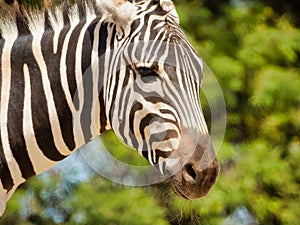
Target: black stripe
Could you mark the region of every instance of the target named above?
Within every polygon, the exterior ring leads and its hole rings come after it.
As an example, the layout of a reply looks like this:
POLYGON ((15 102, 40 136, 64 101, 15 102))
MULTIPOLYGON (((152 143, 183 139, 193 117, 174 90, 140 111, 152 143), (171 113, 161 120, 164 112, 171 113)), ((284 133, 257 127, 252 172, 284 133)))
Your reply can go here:
POLYGON ((91 55, 93 48, 94 37, 93 30, 95 29, 96 23, 92 23, 89 27, 87 31, 85 31, 85 33, 83 41, 82 56, 82 66, 81 64, 82 73, 84 74, 87 69, 90 69, 91 65, 91 55))
POLYGON ((12 176, 8 167, 8 166, 4 153, 2 146, 1 140, 1 136, 0 138, 0 178, 3 188, 8 192, 13 188, 14 184, 12 177, 12 176))
MULTIPOLYGON (((164 27, 160 28, 157 28, 155 29, 156 26, 161 23, 165 23, 165 21, 159 20, 156 19, 155 21, 154 19, 150 25, 151 26, 150 29, 152 31, 154 31, 150 33, 150 38, 148 39, 153 40, 160 40, 163 38, 157 38, 157 34, 159 33, 160 29, 164 29, 164 27)), ((162 34, 164 33, 163 31, 162 34)))
POLYGON ((160 157, 167 158, 173 153, 170 151, 166 152, 164 151, 158 150, 154 151, 156 152, 156 156, 157 158, 156 159, 158 163, 158 158, 160 157))
MULTIPOLYGON (((159 58, 162 55, 165 50, 167 46, 167 40, 163 40, 163 38, 165 34, 166 30, 165 32, 160 33, 158 37, 157 34, 159 32, 155 32, 151 33, 150 40, 152 42, 149 42, 148 47, 151 47, 152 44, 155 44, 156 46, 162 42, 163 42, 160 48, 158 50, 155 46, 150 52, 148 50, 147 53, 150 57, 148 58, 151 58, 156 55, 158 55, 159 58), (153 37, 151 36, 154 35, 153 37)), ((158 63, 158 58, 156 58, 154 62, 154 63, 158 63)), ((167 61, 168 63, 168 60, 167 61)))
MULTIPOLYGON (((161 133, 152 134, 149 140, 150 145, 152 145, 153 142, 160 142, 168 140, 174 138, 178 138, 178 134, 176 130, 166 130, 168 131, 159 132, 161 133)), ((151 156, 153 160, 157 163, 159 162, 159 158, 161 157, 164 158, 168 158, 171 154, 173 152, 167 151, 163 151, 159 149, 153 149, 151 152, 151 156), (155 150, 155 158, 154 160, 154 156, 153 152, 155 150)))
POLYGON ((63 18, 65 26, 67 23, 69 26, 70 22, 69 16, 70 10, 69 11, 70 7, 67 5, 69 4, 66 0, 63 5, 63 18))
MULTIPOLYGON (((148 102, 150 102, 154 104, 161 103, 163 103, 167 105, 173 107, 171 108, 175 108, 171 102, 166 100, 168 99, 167 98, 163 98, 152 96, 148 97, 145 97, 145 100, 148 102)), ((164 114, 171 114, 175 119, 177 119, 174 113, 172 111, 165 109, 160 109, 159 111, 164 114)), ((176 128, 180 129, 179 125, 177 120, 176 121, 176 124, 174 120, 173 123, 178 127, 176 128)))
MULTIPOLYGON (((145 44, 149 44, 148 43, 143 41, 138 41, 140 42, 134 43, 134 46, 136 46, 136 49, 134 53, 134 57, 139 61, 141 60, 142 52, 142 50, 145 44)), ((143 38, 142 40, 144 40, 143 38)))
POLYGON ((51 128, 49 118, 47 107, 47 103, 46 98, 43 91, 40 87, 42 87, 41 75, 34 72, 34 66, 28 67, 31 74, 36 73, 30 77, 31 83, 33 84, 31 88, 32 97, 31 102, 32 100, 32 114, 33 124, 34 130, 38 145, 41 150, 46 157, 53 161, 59 161, 63 160, 66 156, 61 155, 59 151, 56 148, 54 141, 54 139, 51 128), (36 96, 39 96, 37 100, 36 96))
MULTIPOLYGON (((31 87, 31 99, 32 119, 34 131, 38 145, 44 155, 53 161, 59 161, 65 158, 64 156, 59 153, 55 146, 50 124, 46 98, 43 89, 41 73, 33 55, 31 47, 32 37, 27 36, 17 40, 12 50, 12 58, 14 59, 12 62, 12 76, 22 76, 23 66, 26 62, 29 68, 31 87), (23 38, 29 38, 27 40, 23 38)), ((16 95, 11 98, 10 105, 11 109, 9 119, 10 119, 9 124, 16 120, 22 121, 22 112, 24 82, 23 77, 18 77, 13 83, 21 83, 23 87, 17 87, 21 84, 14 84, 14 91, 16 95), (13 102, 15 98, 22 102, 13 102), (12 110, 17 107, 19 107, 15 112, 12 110)), ((24 138, 19 138, 23 146, 19 146, 19 143, 15 144, 16 149, 12 149, 15 157, 19 163, 25 169, 21 169, 24 176, 35 175, 30 165, 31 163, 28 157, 26 156, 27 152, 25 150, 24 152, 25 144, 22 139, 24 138), (17 151, 19 147, 21 150, 17 151)), ((18 123, 18 126, 15 132, 10 131, 12 140, 16 143, 15 138, 22 129, 18 123)))
MULTIPOLYGON (((115 86, 109 88, 113 93, 112 97, 113 101, 110 107, 110 118, 112 118, 114 113, 114 110, 120 110, 113 107, 116 105, 114 104, 115 102, 118 89, 119 84, 120 80, 119 82, 120 72, 120 59, 117 63, 117 65, 115 65, 117 68, 116 74, 110 77, 114 77, 115 82, 115 86)), ((118 99, 117 101, 119 101, 118 99)))
POLYGON ((151 134, 151 136, 149 140, 149 143, 152 144, 154 142, 160 142, 174 138, 178 138, 178 132, 175 130, 167 130, 159 133, 151 134))
POLYGON ((126 68, 125 76, 123 82, 122 86, 122 90, 124 90, 126 86, 127 87, 128 86, 130 75, 131 69, 129 65, 127 65, 126 68))
POLYGON ((57 52, 58 53, 54 54, 53 49, 53 41, 54 31, 49 31, 44 34, 41 42, 42 44, 42 52, 47 68, 48 77, 50 81, 51 89, 53 96, 62 134, 65 143, 70 151, 74 150, 75 146, 73 130, 72 123, 73 123, 72 118, 72 114, 67 102, 65 96, 62 86, 60 76, 60 61, 62 48, 65 37, 70 27, 65 27, 61 32, 58 41, 58 45, 57 52))
POLYGON ((149 161, 148 150, 147 146, 148 147, 145 143, 143 147, 142 155, 145 159, 149 161))
POLYGON ((76 82, 76 78, 75 74, 76 70, 76 58, 79 56, 76 56, 76 50, 79 43, 78 42, 79 36, 82 31, 82 27, 85 25, 85 21, 76 26, 74 30, 73 30, 69 40, 67 56, 66 60, 67 70, 67 77, 69 88, 70 93, 73 98, 73 102, 76 110, 79 110, 79 98, 78 94, 74 94, 77 92, 77 85, 83 85, 81 84, 77 84, 76 82))
MULTIPOLYGON (((126 117, 127 109, 126 107, 123 111, 123 115, 119 114, 119 118, 121 118, 121 121, 119 121, 119 132, 122 137, 123 137, 123 141, 128 144, 127 139, 125 135, 125 128, 126 122, 124 121, 128 119, 126 117)), ((128 91, 127 90, 126 96, 120 100, 120 105, 128 106, 128 104, 130 96, 130 92, 128 91)), ((121 113, 121 110, 118 112, 121 113)))
POLYGON ((144 20, 143 25, 140 29, 139 34, 139 40, 146 40, 147 42, 147 39, 145 39, 145 35, 149 25, 150 25, 149 22, 150 16, 152 15, 148 14, 145 14, 144 18, 143 18, 144 20))
POLYGON ((138 147, 138 142, 136 138, 136 135, 134 131, 135 114, 138 111, 142 110, 143 108, 142 104, 138 102, 135 102, 132 106, 130 110, 129 121, 130 132, 129 135, 133 145, 133 147, 137 149, 138 147))
POLYGON ((141 21, 141 19, 135 19, 131 25, 131 27, 129 37, 132 39, 130 40, 134 40, 135 38, 139 33, 137 32, 134 37, 133 34, 134 33, 135 33, 137 29, 140 25, 141 21))
MULTIPOLYGON (((156 162, 154 158, 154 152, 151 148, 147 150, 151 153, 150 154, 151 160, 153 164, 156 162)), ((149 162, 149 159, 148 160, 149 162)))
POLYGON ((155 150, 156 155, 155 156, 155 160, 158 164, 159 160, 160 156, 161 157, 166 159, 167 158, 173 153, 171 151, 167 151, 155 150))
POLYGON ((77 2, 78 11, 80 20, 82 20, 86 19, 86 8, 84 3, 83 2, 79 2, 78 4, 77 2))
MULTIPOLYGON (((13 187, 14 183, 5 157, 2 145, 1 137, 1 133, 0 135, 0 178, 3 188, 9 192, 13 187)), ((4 44, 4 40, 2 39, 0 39, 0 64, 1 66, 2 58, 2 52, 4 44)), ((1 94, 2 84, 2 79, 3 73, 2 75, 2 71, 0 68, 0 92, 1 94)))
MULTIPOLYGON (((105 56, 104 55, 107 47, 106 44, 107 46, 108 29, 108 23, 102 23, 99 30, 99 42, 98 51, 99 57, 105 56)), ((104 67, 99 67, 102 68, 104 67)))
POLYGON ((92 107, 94 103, 93 94, 93 76, 91 68, 91 56, 93 40, 91 38, 88 31, 85 34, 83 43, 82 60, 82 69, 83 79, 84 93, 84 97, 83 108, 81 116, 81 123, 84 136, 85 140, 86 143, 90 141, 92 137, 91 128, 91 123, 92 121, 91 116, 95 116, 96 115, 91 115, 92 107))
POLYGON ((159 115, 153 113, 149 113, 148 115, 141 120, 140 127, 139 127, 142 138, 145 139, 145 133, 144 131, 146 127, 150 125, 151 120, 153 120, 155 118, 160 118, 159 115))
POLYGON ((170 114, 175 118, 176 118, 175 114, 170 110, 166 109, 160 109, 159 111, 164 114, 170 114))
POLYGON ((26 44, 32 42, 32 37, 28 35, 21 39, 17 39, 14 44, 12 48, 12 53, 11 58, 15 60, 11 60, 11 87, 9 95, 9 102, 7 116, 8 114, 8 136, 11 149, 14 157, 18 164, 24 179, 27 179, 35 175, 35 172, 33 166, 26 149, 26 145, 25 140, 23 134, 23 118, 24 98, 24 93, 25 89, 23 69, 24 65, 21 60, 18 60, 18 57, 25 56, 23 60, 27 61, 27 63, 33 61, 33 56, 31 53, 31 45, 26 44), (20 53, 20 49, 22 49, 22 53, 20 53))
MULTIPOLYGON (((184 70, 182 69, 181 71, 182 81, 180 87, 185 90, 180 93, 179 92, 180 100, 181 104, 183 107, 190 108, 192 103, 192 100, 189 96, 189 99, 185 99, 183 96, 184 92, 187 94, 193 93, 193 91, 189 86, 189 84, 191 84, 189 80, 186 78, 192 74, 187 74, 190 72, 186 70, 187 69, 189 69, 189 65, 187 64, 186 63, 186 55, 180 50, 184 49, 180 46, 177 46, 179 55, 179 63, 181 64, 180 68, 187 68, 184 70), (179 54, 182 53, 184 54, 179 54)), ((185 116, 188 121, 190 119, 188 118, 193 118, 192 114, 194 113, 190 110, 187 110, 187 114, 185 116)), ((199 94, 200 93, 196 94, 199 95, 199 94)))
POLYGON ((45 24, 44 23, 45 29, 50 30, 52 30, 52 26, 50 20, 49 12, 46 8, 44 16, 45 24))
POLYGON ((19 36, 20 35, 25 35, 23 36, 30 35, 30 32, 28 28, 28 23, 25 18, 25 16, 17 13, 16 16, 16 23, 18 31, 19 36))
POLYGON ((179 125, 174 121, 166 118, 162 118, 160 115, 152 113, 150 113, 142 119, 140 125, 140 132, 144 140, 145 138, 145 133, 144 131, 146 127, 150 125, 150 123, 156 121, 154 122, 170 123, 174 124, 177 128, 179 125))
POLYGON ((94 20, 90 25, 87 30, 88 34, 89 32, 90 41, 93 45, 94 42, 95 35, 94 32, 96 27, 99 21, 97 20, 99 19, 94 19, 94 20))
POLYGON ((110 31, 112 29, 110 44, 111 49, 114 49, 115 38, 117 33, 116 26, 112 27, 110 27, 110 31))
POLYGON ((106 49, 106 41, 108 36, 107 23, 102 23, 99 30, 99 34, 97 34, 99 38, 98 54, 99 60, 100 58, 99 67, 99 79, 98 90, 99 94, 100 112, 100 133, 103 133, 107 124, 106 111, 105 112, 104 95, 103 85, 104 73, 104 56, 106 49))
POLYGON ((143 105, 141 103, 137 102, 133 103, 133 104, 130 110, 129 120, 129 124, 130 130, 134 135, 134 128, 135 114, 136 112, 141 110, 143 109, 143 105))
POLYGON ((171 100, 168 100, 165 98, 154 96, 147 96, 149 97, 145 97, 145 100, 148 102, 150 102, 154 104, 161 103, 163 103, 172 107, 174 107, 170 101, 171 100))
MULTIPOLYGON (((109 55, 106 55, 106 59, 108 57, 110 58, 106 60, 110 61, 109 62, 110 67, 108 68, 107 75, 108 73, 110 78, 109 82, 111 86, 113 80, 116 80, 115 84, 117 85, 116 87, 108 87, 109 91, 113 91, 113 99, 115 99, 116 94, 118 83, 119 79, 118 81, 120 70, 120 59, 117 58, 119 57, 113 57, 113 54, 110 53, 109 55), (116 71, 116 74, 110 74, 114 71, 116 71), (117 78, 115 77, 116 75, 117 77, 117 78)), ((110 48, 114 51, 116 51, 116 50, 112 48, 114 47, 113 44, 114 42, 113 38, 116 33, 116 25, 114 25, 110 24, 108 29, 112 30, 113 31, 110 42, 110 48)), ((119 48, 115 54, 118 54, 120 58, 120 50, 119 48)), ((112 104, 109 111, 109 112, 113 111, 111 110, 113 105, 113 104, 112 104)))

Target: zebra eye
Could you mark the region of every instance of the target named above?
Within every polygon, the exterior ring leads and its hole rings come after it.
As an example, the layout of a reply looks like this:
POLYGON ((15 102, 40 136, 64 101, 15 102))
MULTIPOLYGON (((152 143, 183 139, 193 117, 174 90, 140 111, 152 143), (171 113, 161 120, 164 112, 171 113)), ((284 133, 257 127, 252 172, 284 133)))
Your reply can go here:
POLYGON ((141 67, 137 69, 138 72, 141 76, 141 80, 146 83, 149 83, 154 82, 159 78, 160 78, 159 74, 154 70, 150 68, 146 67, 141 67))

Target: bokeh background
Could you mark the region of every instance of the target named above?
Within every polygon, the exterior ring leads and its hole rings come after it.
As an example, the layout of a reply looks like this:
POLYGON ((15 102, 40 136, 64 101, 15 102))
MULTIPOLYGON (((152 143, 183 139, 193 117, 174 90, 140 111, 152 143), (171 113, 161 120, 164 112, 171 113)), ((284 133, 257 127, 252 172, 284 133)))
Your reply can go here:
MULTIPOLYGON (((298 225, 300 220, 300 37, 300 2, 296 0, 285 1, 281 0, 174 0, 181 20, 181 24, 193 45, 216 76, 223 91, 227 109, 227 128, 224 141, 218 153, 218 157, 222 165, 222 171, 216 184, 207 198, 195 201, 180 200, 163 184, 150 187, 134 188, 115 184, 94 173, 82 159, 81 155, 76 153, 50 171, 32 179, 20 187, 8 204, 5 215, 0 221, 0 225, 50 225, 54 224, 87 225, 153 225, 201 224, 206 225, 252 225, 256 224, 271 225, 298 225)), ((115 157, 135 165, 145 165, 148 163, 133 151, 126 148, 115 138, 112 132, 106 132, 101 139, 115 157)), ((209 110, 204 106, 207 117, 209 119, 209 110)), ((41 4, 30 0, 26 4, 41 4)))

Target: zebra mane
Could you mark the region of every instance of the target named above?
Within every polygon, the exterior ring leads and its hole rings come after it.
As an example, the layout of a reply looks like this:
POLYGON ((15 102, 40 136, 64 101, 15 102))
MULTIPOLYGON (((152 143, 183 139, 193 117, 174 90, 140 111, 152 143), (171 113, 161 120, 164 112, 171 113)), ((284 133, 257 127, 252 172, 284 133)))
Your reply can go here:
POLYGON ((53 6, 51 2, 46 0, 42 9, 35 7, 31 7, 21 6, 15 1, 12 7, 4 3, 0 3, 0 38, 9 37, 11 32, 18 32, 19 35, 27 34, 31 30, 35 28, 42 28, 46 29, 50 27, 54 28, 58 26, 64 26, 64 22, 67 21, 71 22, 75 18, 83 19, 83 18, 87 19, 92 15, 96 15, 96 11, 93 3, 90 1, 83 3, 84 2, 79 2, 72 5, 65 3, 61 5, 57 6, 53 6))
MULTIPOLYGON (((34 32, 43 31, 48 28, 51 29, 60 29, 64 26, 78 20, 93 20, 96 18, 102 19, 112 23, 116 24, 117 32, 121 34, 126 34, 132 22, 137 15, 138 5, 143 5, 145 2, 150 4, 150 0, 78 0, 73 5, 66 2, 57 6, 52 3, 52 0, 44 0, 44 7, 41 9, 31 7, 19 6, 17 0, 15 0, 12 7, 0 1, 0 40, 3 39, 9 38, 11 34, 24 35, 28 34, 30 32, 34 32)), ((165 13, 179 24, 178 17, 174 4, 171 0, 157 0, 161 8, 165 13)))
POLYGON ((26 34, 32 29, 43 26, 43 28, 54 28, 58 26, 64 26, 66 22, 69 23, 76 19, 83 20, 95 19, 96 17, 105 19, 110 22, 112 22, 121 27, 121 30, 126 30, 126 28, 133 20, 136 13, 136 7, 130 1, 122 0, 90 0, 84 1, 80 0, 72 4, 65 2, 62 4, 57 6, 52 3, 52 0, 45 0, 43 9, 23 6, 20 7, 16 0, 12 6, 10 6, 0 1, 0 39, 7 37, 8 39, 11 32, 17 32, 19 35, 26 34))

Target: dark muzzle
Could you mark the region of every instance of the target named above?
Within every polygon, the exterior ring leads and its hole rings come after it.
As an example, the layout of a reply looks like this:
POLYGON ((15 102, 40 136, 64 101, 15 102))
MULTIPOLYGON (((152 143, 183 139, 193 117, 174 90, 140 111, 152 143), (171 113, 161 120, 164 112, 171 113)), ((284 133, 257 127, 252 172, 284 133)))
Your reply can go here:
POLYGON ((182 161, 177 165, 177 171, 171 178, 171 185, 175 193, 180 197, 186 199, 196 199, 204 197, 207 195, 216 181, 218 175, 220 170, 220 166, 217 159, 212 146, 210 140, 204 148, 202 145, 197 145, 193 153, 189 158, 182 161))

